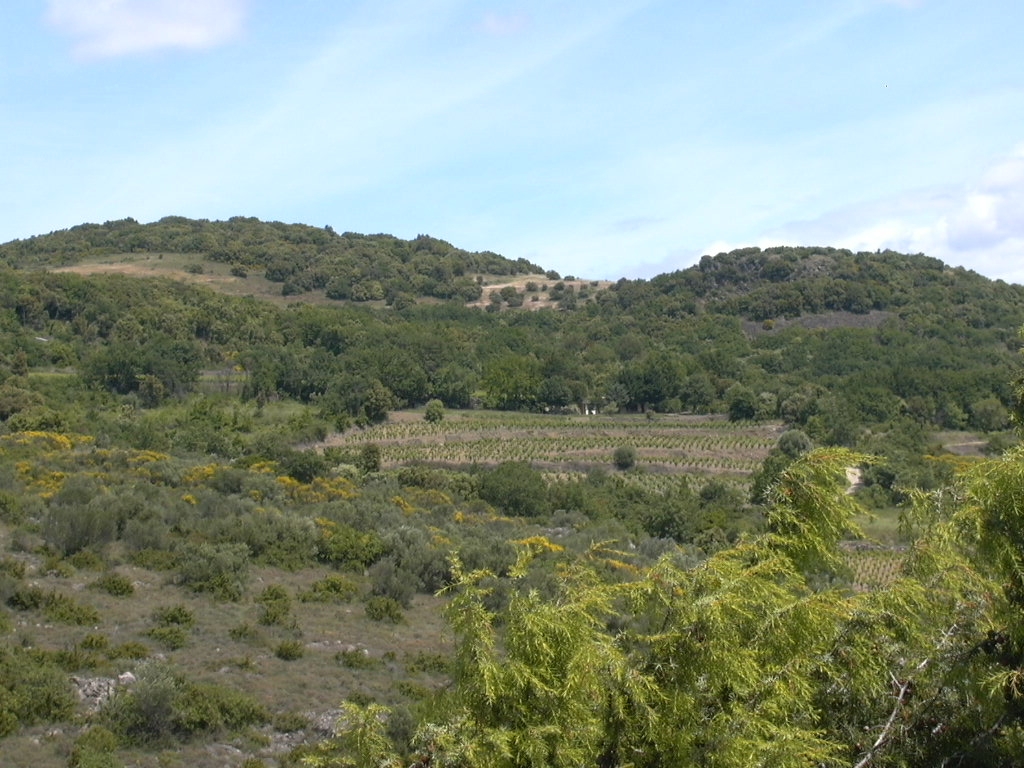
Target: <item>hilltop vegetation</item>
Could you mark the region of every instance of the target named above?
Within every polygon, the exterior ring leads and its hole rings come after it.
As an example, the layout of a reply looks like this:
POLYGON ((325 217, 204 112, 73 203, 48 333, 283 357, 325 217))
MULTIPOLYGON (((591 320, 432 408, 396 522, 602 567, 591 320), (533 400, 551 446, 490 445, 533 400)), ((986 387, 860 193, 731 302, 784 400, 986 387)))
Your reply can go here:
POLYGON ((1012 764, 1021 760, 1020 496, 1020 452, 984 461, 1014 443, 1009 414, 1021 412, 1018 374, 1024 291, 920 256, 804 248, 744 249, 653 279, 600 286, 422 237, 410 242, 245 219, 211 223, 170 217, 150 226, 127 221, 87 226, 0 246, 0 754, 5 765, 64 766, 167 765, 278 767, 425 763, 444 766, 849 765, 1012 764), (174 279, 52 271, 140 257, 273 279, 294 303, 268 302, 174 279), (471 307, 494 275, 528 281, 471 307), (372 299, 354 290, 378 280, 372 299))
POLYGON ((513 261, 490 252, 471 253, 424 234, 409 242, 389 235, 338 234, 331 229, 237 217, 221 223, 172 216, 144 226, 129 218, 101 225, 87 224, 47 235, 9 243, 0 248, 0 260, 19 267, 60 267, 118 255, 163 254, 187 254, 194 257, 192 268, 202 270, 202 261, 231 265, 235 275, 244 276, 251 270, 260 270, 267 279, 280 285, 284 296, 323 290, 330 299, 359 301, 388 301, 389 305, 401 297, 422 296, 469 301, 479 298, 482 290, 473 277, 477 274, 514 275, 544 272, 524 259, 513 261))

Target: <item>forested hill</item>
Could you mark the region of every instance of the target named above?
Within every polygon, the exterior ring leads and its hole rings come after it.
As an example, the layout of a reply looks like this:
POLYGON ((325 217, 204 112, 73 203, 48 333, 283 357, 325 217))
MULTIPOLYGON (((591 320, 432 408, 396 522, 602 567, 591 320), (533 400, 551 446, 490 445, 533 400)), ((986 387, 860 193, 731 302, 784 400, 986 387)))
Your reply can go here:
MULTIPOLYGON (((745 249, 702 259, 698 265, 649 280, 621 280, 604 289, 586 281, 560 280, 533 264, 463 251, 428 237, 405 242, 389 236, 336 235, 331 230, 242 219, 213 223, 171 217, 149 226, 129 221, 82 227, 0 246, 0 381, 17 370, 54 367, 79 372, 85 385, 154 403, 193 392, 212 371, 231 371, 235 395, 262 400, 287 398, 316 405, 327 424, 374 421, 393 409, 438 399, 452 409, 477 405, 510 410, 560 410, 589 405, 628 411, 725 413, 734 419, 779 419, 805 430, 819 443, 854 445, 868 433, 907 433, 903 419, 925 428, 971 428, 988 431, 1005 428, 1019 366, 1020 329, 1024 324, 1024 287, 991 280, 923 256, 813 248, 745 249), (185 252, 200 274, 264 269, 287 291, 302 291, 306 279, 326 282, 317 302, 284 306, 171 280, 49 271, 45 267, 146 255, 151 262, 185 252), (355 296, 370 286, 379 302, 332 302, 329 297, 355 296), (449 294, 456 285, 467 293, 444 302, 415 301, 418 296, 449 294), (483 290, 492 294, 485 311, 463 303, 483 290)), ((0 420, 46 400, 17 392, 0 411, 0 420)))
POLYGON ((948 267, 942 261, 921 254, 909 255, 891 251, 854 253, 848 250, 822 247, 778 247, 766 249, 746 248, 703 258, 693 267, 656 277, 649 281, 622 281, 616 286, 621 306, 644 305, 667 313, 690 312, 700 309, 757 321, 797 318, 802 315, 841 312, 864 314, 874 311, 915 311, 923 314, 952 312, 973 327, 1018 326, 1024 306, 1024 287, 991 280, 969 270, 948 267))
POLYGON ((523 259, 514 261, 490 252, 469 252, 423 234, 410 241, 387 235, 338 234, 332 229, 238 217, 225 221, 194 220, 171 215, 151 224, 140 224, 132 219, 76 226, 66 230, 0 245, 0 261, 14 267, 64 267, 117 256, 135 260, 146 254, 183 254, 191 259, 190 268, 201 272, 203 261, 230 266, 234 275, 245 276, 249 271, 260 270, 268 280, 281 284, 281 294, 288 296, 323 289, 329 298, 358 301, 381 300, 401 295, 472 301, 480 297, 481 289, 472 276, 477 274, 506 275, 542 273, 539 267, 523 259))

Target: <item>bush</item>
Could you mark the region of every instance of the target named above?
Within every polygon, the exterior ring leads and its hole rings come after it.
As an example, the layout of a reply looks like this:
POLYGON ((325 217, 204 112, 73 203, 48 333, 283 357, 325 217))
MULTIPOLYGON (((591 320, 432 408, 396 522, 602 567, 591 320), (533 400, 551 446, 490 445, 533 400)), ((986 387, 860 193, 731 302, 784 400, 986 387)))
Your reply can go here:
POLYGON ((178 650, 187 644, 189 634, 188 630, 195 625, 195 617, 193 612, 184 605, 179 604, 172 606, 164 607, 154 610, 152 617, 157 626, 152 628, 145 634, 149 637, 165 646, 169 650, 178 650))
POLYGON ((68 764, 70 768, 115 768, 123 765, 112 755, 119 748, 119 741, 116 735, 108 729, 101 726, 94 726, 80 735, 72 748, 68 764))
POLYGON ((257 629, 247 622, 243 623, 229 629, 229 637, 237 642, 253 642, 257 640, 259 636, 257 629))
POLYGON ((20 648, 0 648, 0 736, 6 736, 23 727, 38 723, 64 720, 71 716, 76 700, 66 675, 53 661, 20 648))
POLYGON ((164 662, 144 664, 138 671, 138 680, 132 688, 120 688, 103 708, 101 715, 104 725, 130 743, 142 745, 168 742, 171 738, 188 739, 201 734, 242 728, 265 723, 269 718, 266 709, 251 696, 217 684, 193 684, 164 662))
POLYGON ((294 626, 295 621, 291 614, 291 602, 288 594, 283 587, 276 585, 270 585, 264 589, 256 599, 261 608, 259 623, 265 626, 271 626, 275 625, 285 627, 294 626))
POLYGON ((300 602, 347 602, 352 600, 358 592, 359 588, 356 582, 352 579, 339 574, 332 574, 313 583, 309 589, 299 594, 300 602))
POLYGON ((26 573, 26 565, 24 561, 5 558, 0 560, 0 574, 5 574, 17 579, 23 579, 26 573))
POLYGON ((305 649, 303 644, 299 641, 295 640, 284 640, 276 647, 274 652, 276 657, 282 660, 291 661, 303 658, 305 649))
POLYGON ((375 596, 367 599, 365 606, 365 611, 368 618, 375 621, 386 622, 394 624, 404 623, 404 617, 401 604, 397 601, 389 597, 381 596, 375 596))
POLYGON ((148 647, 142 643, 135 641, 129 641, 112 649, 108 655, 110 659, 120 659, 141 660, 149 657, 150 651, 148 647))
POLYGON ((43 521, 43 536, 49 546, 63 555, 71 555, 86 548, 100 548, 116 538, 118 526, 117 512, 111 507, 109 495, 94 478, 78 475, 74 475, 67 480, 61 490, 50 500, 48 510, 43 521))
POLYGON ((305 715, 295 712, 282 712, 273 716, 272 721, 273 728, 279 733, 294 733, 303 730, 309 726, 309 720, 305 715))
POLYGON ((132 581, 124 575, 112 571, 108 571, 90 585, 94 589, 100 590, 112 596, 119 597, 125 597, 134 594, 134 587, 132 581))
POLYGON ((636 465, 637 457, 637 450, 632 446, 618 446, 613 453, 613 462, 616 468, 620 470, 627 470, 632 468, 636 465))
POLYGON ((361 446, 356 462, 356 466, 363 472, 367 474, 375 473, 381 471, 382 459, 381 447, 375 443, 367 443, 361 446))
POLYGON ((191 629, 195 624, 195 617, 193 612, 183 604, 175 604, 177 605, 163 607, 155 609, 151 615, 153 620, 158 624, 164 626, 176 625, 191 629))
POLYGON ((481 498, 513 515, 535 517, 542 515, 547 511, 547 486, 541 473, 535 470, 527 462, 504 462, 492 470, 484 472, 481 477, 479 494, 481 498))
POLYGON ((425 421, 432 423, 437 423, 443 420, 444 416, 444 405, 442 401, 438 399, 431 399, 426 405, 424 415, 425 421))
POLYGON ((352 669, 367 669, 381 666, 381 660, 370 656, 366 650, 352 649, 339 651, 335 656, 335 660, 345 667, 352 669))
POLYGON ((207 544, 187 544, 179 551, 178 568, 180 582, 197 592, 206 592, 221 600, 239 600, 248 577, 249 557, 249 548, 243 544, 207 544))
POLYGON ((147 631, 146 635, 162 645, 168 650, 177 650, 186 646, 188 641, 188 633, 185 628, 175 625, 161 626, 154 627, 147 631))
POLYGON ((47 619, 55 622, 81 626, 100 623, 100 614, 96 609, 90 606, 77 603, 74 599, 60 593, 51 591, 47 592, 37 587, 22 587, 14 590, 13 594, 7 599, 8 606, 17 610, 42 610, 47 619))

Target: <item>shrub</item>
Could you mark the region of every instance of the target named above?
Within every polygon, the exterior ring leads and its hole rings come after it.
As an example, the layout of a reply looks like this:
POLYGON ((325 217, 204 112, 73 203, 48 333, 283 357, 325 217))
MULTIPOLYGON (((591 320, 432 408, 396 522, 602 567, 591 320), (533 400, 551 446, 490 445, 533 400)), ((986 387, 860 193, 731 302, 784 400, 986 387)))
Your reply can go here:
POLYGON ((81 626, 99 623, 100 615, 96 609, 90 606, 77 603, 74 599, 53 591, 47 592, 37 587, 17 588, 7 600, 8 605, 17 610, 42 610, 48 619, 55 622, 81 626))
POLYGON ((354 669, 367 669, 376 667, 382 664, 381 660, 370 656, 367 651, 358 649, 346 649, 335 654, 335 660, 339 662, 343 667, 354 669))
POLYGON ((481 498, 513 515, 535 517, 544 514, 547 510, 547 486, 541 473, 535 470, 527 462, 504 462, 492 470, 484 472, 481 477, 479 494, 481 498))
POLYGON ((309 726, 309 720, 305 715, 295 712, 282 712, 273 716, 272 721, 272 725, 275 730, 280 733, 293 733, 303 730, 309 726))
POLYGON ((295 640, 284 640, 278 644, 274 652, 276 657, 285 661, 291 661, 303 658, 305 649, 303 644, 299 641, 295 640))
POLYGON ((359 588, 356 582, 351 578, 338 574, 331 574, 311 584, 309 589, 299 594, 300 602, 347 602, 353 599, 358 592, 359 588))
POLYGON ((229 629, 229 637, 238 642, 253 642, 257 640, 259 636, 257 629, 247 622, 243 623, 229 629))
POLYGON ((134 594, 134 587, 132 581, 124 575, 112 571, 108 571, 90 585, 92 588, 100 590, 112 596, 119 597, 125 597, 134 594))
POLYGON ((177 650, 182 648, 188 643, 188 633, 185 628, 175 625, 161 626, 154 627, 147 631, 146 635, 157 642, 161 644, 168 650, 177 650))
POLYGON ((95 478, 74 474, 50 501, 43 523, 43 535, 46 543, 63 555, 71 555, 86 548, 99 548, 116 538, 118 525, 117 512, 111 507, 109 495, 95 478))
POLYGON ((295 622, 291 614, 291 602, 288 594, 283 587, 276 585, 270 585, 264 589, 256 599, 261 608, 259 623, 265 626, 294 626, 295 622))
POLYGON ((112 755, 119 748, 119 741, 116 735, 107 728, 100 726, 94 726, 81 734, 75 742, 71 752, 68 764, 70 768, 115 768, 122 764, 112 755))
POLYGON ((179 704, 178 722, 183 725, 192 721, 187 730, 190 733, 202 730, 209 731, 224 728, 234 731, 249 726, 265 723, 269 718, 269 714, 260 702, 253 697, 240 691, 218 684, 193 684, 187 686, 187 694, 179 704), (203 717, 190 718, 190 707, 202 702, 195 711, 202 712, 203 717), (212 712, 213 716, 206 714, 212 712))
POLYGON ((214 733, 221 730, 234 730, 264 723, 268 720, 268 713, 257 700, 248 695, 221 685, 191 683, 166 663, 156 662, 143 665, 138 671, 136 684, 130 688, 120 688, 102 709, 101 717, 108 728, 132 744, 148 744, 166 742, 171 738, 188 739, 204 733, 214 733))
POLYGON ((448 655, 439 653, 419 652, 407 659, 405 666, 407 672, 411 674, 421 672, 444 674, 450 674, 452 667, 452 658, 448 655))
POLYGON ((317 544, 317 555, 319 560, 341 568, 364 569, 381 557, 387 549, 380 536, 374 531, 362 532, 346 524, 327 520, 319 520, 321 537, 317 544))
POLYGON ((23 649, 16 648, 0 648, 0 736, 9 735, 19 728, 42 722, 65 720, 72 714, 75 703, 75 698, 66 675, 52 660, 23 649))
POLYGON ((16 579, 20 579, 24 577, 26 573, 26 565, 24 561, 6 558, 0 560, 0 574, 6 574, 16 579))
POLYGON ((360 448, 356 463, 356 466, 363 472, 368 474, 380 472, 382 463, 382 454, 380 446, 375 443, 366 443, 360 448))
POLYGON ((178 650, 187 644, 189 634, 188 630, 195 625, 195 617, 193 612, 182 604, 172 606, 162 607, 153 611, 152 618, 157 625, 146 632, 147 636, 163 645, 169 650, 178 650))
POLYGON ((91 549, 82 549, 70 556, 68 559, 70 563, 75 569, 82 570, 102 571, 106 566, 103 558, 91 549))
POLYGON ((175 625, 190 628, 195 625, 195 615, 189 608, 182 604, 177 604, 172 606, 161 607, 154 610, 151 616, 154 621, 160 625, 165 626, 175 625))
POLYGON ((404 622, 404 617, 402 607, 400 603, 392 598, 383 596, 374 596, 367 599, 365 606, 365 611, 368 618, 375 621, 386 622, 394 624, 398 624, 404 622))
POLYGON ((241 596, 248 577, 249 557, 249 548, 243 544, 187 544, 179 551, 178 570, 180 582, 198 592, 208 592, 218 599, 227 600, 238 600, 241 596))
POLYGON ((150 653, 149 648, 142 643, 135 641, 129 641, 112 649, 108 655, 110 659, 122 659, 140 660, 148 658, 150 653))
POLYGON ((432 423, 437 423, 443 420, 444 416, 444 405, 442 401, 438 399, 431 399, 426 405, 424 415, 425 421, 432 423))
POLYGON ((632 446, 618 446, 613 453, 613 462, 616 468, 620 470, 627 470, 632 468, 636 465, 637 457, 637 450, 632 446))
POLYGON ((777 448, 790 459, 794 459, 813 449, 813 444, 810 438, 802 431, 798 429, 790 429, 783 433, 779 438, 777 444, 777 448))
POLYGON ((110 648, 109 640, 105 635, 99 634, 87 634, 78 644, 81 649, 106 652, 110 648))
POLYGON ((157 571, 169 571, 174 569, 177 565, 179 560, 178 555, 168 550, 155 548, 143 548, 133 554, 130 559, 132 564, 145 569, 157 571))

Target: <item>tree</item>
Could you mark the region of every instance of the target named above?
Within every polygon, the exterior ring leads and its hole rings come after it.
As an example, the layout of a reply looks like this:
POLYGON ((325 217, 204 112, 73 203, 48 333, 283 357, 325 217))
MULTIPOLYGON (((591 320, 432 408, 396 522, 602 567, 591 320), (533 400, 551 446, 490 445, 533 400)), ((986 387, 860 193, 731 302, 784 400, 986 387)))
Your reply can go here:
POLYGON ((438 423, 444 419, 444 405, 441 400, 436 399, 432 399, 426 403, 424 418, 427 422, 434 423, 438 423))
POLYGON ((541 473, 535 470, 527 462, 504 462, 493 469, 484 471, 480 479, 479 494, 481 498, 513 515, 535 517, 547 512, 547 486, 541 473))
POLYGON ((632 446, 618 446, 613 453, 613 462, 616 467, 621 470, 627 470, 632 468, 636 465, 637 455, 636 449, 632 446))
POLYGON ((534 407, 537 403, 542 380, 539 363, 533 356, 507 355, 491 362, 486 369, 481 384, 487 394, 487 404, 491 407, 503 410, 522 410, 534 407))
POLYGON ((725 394, 730 421, 740 421, 751 420, 756 417, 758 401, 753 392, 747 387, 741 384, 734 384, 725 394))
MULTIPOLYGON (((1007 539, 994 527, 976 528, 977 519, 1024 508, 1024 456, 971 478, 972 503, 951 518, 938 497, 923 503, 915 515, 924 532, 908 556, 903 575, 886 588, 860 595, 833 585, 845 569, 840 539, 858 533, 851 517, 858 509, 840 485, 844 468, 865 457, 836 449, 808 453, 791 464, 769 495, 769 533, 719 552, 692 568, 670 555, 625 584, 600 578, 601 566, 624 556, 601 545, 561 565, 552 597, 526 588, 513 592, 507 609, 499 613, 487 606, 486 571, 466 572, 455 562, 453 596, 448 615, 456 637, 455 686, 440 711, 444 716, 419 728, 419 745, 432 765, 521 767, 634 764, 640 768, 668 765, 742 766, 1019 764, 1023 753, 1015 728, 1022 715, 1016 639, 1023 623, 992 590, 981 565, 966 556, 972 549, 1007 578, 1010 591, 1019 583, 1023 536, 1007 539), (1012 621, 1014 629, 992 635, 993 620, 1012 621)), ((558 556, 549 541, 527 540, 512 577, 523 578, 534 558, 558 556)), ((1005 520, 1023 531, 1024 520, 1005 520)))

